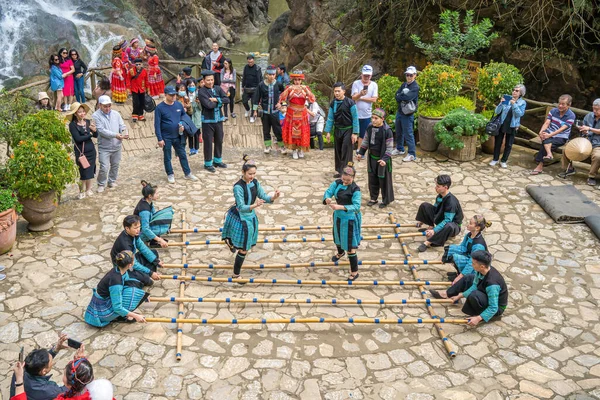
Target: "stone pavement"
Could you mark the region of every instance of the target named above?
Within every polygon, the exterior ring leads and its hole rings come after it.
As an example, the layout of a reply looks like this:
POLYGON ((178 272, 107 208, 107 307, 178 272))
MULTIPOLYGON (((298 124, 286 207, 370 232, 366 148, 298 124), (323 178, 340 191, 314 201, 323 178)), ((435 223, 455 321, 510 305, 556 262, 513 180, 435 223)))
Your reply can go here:
MULTIPOLYGON (((176 185, 167 185, 158 149, 124 157, 118 187, 80 201, 73 186, 64 194, 54 229, 43 235, 27 233, 21 220, 18 241, 11 253, 0 257, 0 264, 6 265, 8 278, 0 284, 0 398, 8 399, 9 367, 23 344, 27 353, 37 346, 50 346, 62 331, 85 343, 97 377, 111 379, 119 399, 462 399, 600 399, 600 329, 598 305, 600 298, 600 245, 585 225, 556 225, 525 192, 526 184, 564 184, 548 174, 531 177, 526 169, 514 164, 507 170, 488 167, 489 155, 465 164, 425 157, 407 165, 394 158, 396 200, 386 211, 364 207, 364 223, 387 223, 387 211, 393 212, 400 222, 412 222, 420 202, 434 200, 433 179, 439 173, 451 173, 455 185, 450 189, 462 202, 466 218, 481 212, 494 223, 484 234, 498 269, 504 273, 510 288, 510 304, 503 320, 474 328, 443 324, 457 355, 450 360, 433 326, 321 324, 214 326, 184 325, 183 360, 175 361, 175 324, 113 324, 101 330, 87 326, 82 318, 93 288, 110 267, 109 252, 125 215, 131 213, 140 196, 140 179, 147 179, 160 186, 159 208, 170 205, 187 213, 188 221, 199 227, 219 227, 233 198, 231 188, 239 176, 241 152, 227 149, 224 159, 231 167, 213 174, 203 173, 201 155, 190 160, 200 182, 186 182, 176 166, 176 185)), ((330 223, 331 212, 321 204, 322 194, 332 180, 333 151, 310 152, 304 161, 252 151, 259 165, 258 178, 269 193, 278 187, 284 194, 280 201, 257 210, 262 226, 330 223)), ((404 318, 429 317, 423 306, 355 306, 228 304, 186 303, 186 318, 286 318, 303 316, 404 318)), ((233 297, 374 299, 420 298, 415 289, 395 287, 325 287, 221 284, 192 282, 185 288, 188 297, 233 297)), ((334 253, 332 243, 280 244, 258 244, 248 257, 247 263, 325 261, 334 253)), ((346 270, 319 268, 288 270, 245 270, 244 277, 317 279, 346 279, 346 270)), ((402 259, 398 240, 362 242, 358 257, 363 260, 402 259)), ((233 263, 233 257, 222 245, 189 247, 189 262, 233 263)), ((403 267, 379 266, 361 269, 361 279, 408 279, 411 273, 403 267)), ((146 304, 140 310, 146 316, 175 318, 178 306, 168 303, 146 304)), ((164 280, 153 287, 152 296, 177 296, 178 282, 164 280)), ((418 266, 422 278, 442 280, 450 266, 418 266)), ((53 379, 60 382, 63 369, 73 352, 66 350, 57 357, 53 379)), ((160 250, 164 262, 181 263, 181 248, 160 250)), ((600 191, 584 185, 583 177, 577 177, 576 184, 593 201, 600 203, 600 191)), ((363 205, 368 201, 365 164, 358 164, 358 183, 363 189, 363 205)), ((434 305, 440 316, 461 317, 459 307, 434 305)), ((198 271, 199 276, 229 277, 230 270, 198 271)), ((439 260, 442 251, 436 248, 416 257, 439 260)), ((422 239, 407 239, 412 255, 422 239)), ((368 234, 392 232, 388 228, 364 233, 368 234)), ((290 232, 288 238, 301 236, 290 232)))

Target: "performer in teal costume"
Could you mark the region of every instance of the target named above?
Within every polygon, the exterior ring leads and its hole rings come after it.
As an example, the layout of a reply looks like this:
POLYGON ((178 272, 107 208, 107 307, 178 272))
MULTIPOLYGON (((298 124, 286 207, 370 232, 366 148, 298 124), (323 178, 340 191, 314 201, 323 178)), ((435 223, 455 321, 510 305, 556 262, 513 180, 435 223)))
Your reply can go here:
POLYGON ((445 251, 442 257, 442 262, 447 263, 452 263, 455 267, 458 273, 448 273, 448 276, 451 281, 456 282, 466 275, 473 274, 474 272, 472 265, 471 253, 480 250, 487 250, 487 245, 481 231, 493 224, 487 221, 482 215, 476 215, 470 219, 466 229, 468 231, 459 245, 449 245, 444 248, 445 251))

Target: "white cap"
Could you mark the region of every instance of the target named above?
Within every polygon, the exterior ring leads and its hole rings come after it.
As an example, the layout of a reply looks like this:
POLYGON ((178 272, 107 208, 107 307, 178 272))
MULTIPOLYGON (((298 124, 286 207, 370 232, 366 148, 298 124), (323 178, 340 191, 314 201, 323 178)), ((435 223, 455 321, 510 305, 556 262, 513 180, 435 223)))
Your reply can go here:
POLYGON ((102 105, 112 104, 111 98, 110 97, 106 95, 99 96, 98 103, 102 105))
POLYGON ((413 66, 409 66, 405 72, 405 74, 416 74, 417 72, 416 68, 413 66))
POLYGON ((368 65, 364 65, 361 72, 364 75, 371 75, 373 74, 373 70, 372 66, 368 65))

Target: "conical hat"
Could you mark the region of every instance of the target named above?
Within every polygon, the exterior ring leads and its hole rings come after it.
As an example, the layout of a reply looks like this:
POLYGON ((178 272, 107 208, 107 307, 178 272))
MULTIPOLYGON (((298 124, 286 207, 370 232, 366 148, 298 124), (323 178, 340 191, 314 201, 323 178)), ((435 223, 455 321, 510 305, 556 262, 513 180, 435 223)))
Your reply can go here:
POLYGON ((587 138, 579 137, 569 141, 565 147, 564 151, 568 159, 572 161, 582 161, 586 159, 591 155, 592 151, 592 146, 591 142, 587 138))

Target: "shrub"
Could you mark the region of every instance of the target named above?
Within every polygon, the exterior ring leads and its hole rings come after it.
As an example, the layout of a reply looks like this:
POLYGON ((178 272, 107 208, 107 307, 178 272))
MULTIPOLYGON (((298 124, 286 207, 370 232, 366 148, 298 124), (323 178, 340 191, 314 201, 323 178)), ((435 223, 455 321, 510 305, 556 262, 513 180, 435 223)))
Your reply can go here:
POLYGON ((419 105, 418 113, 422 116, 427 117, 434 118, 438 118, 443 117, 449 113, 453 110, 457 108, 462 107, 470 111, 475 111, 475 105, 472 99, 462 96, 456 96, 445 101, 441 103, 431 104, 427 104, 419 105))
POLYGON ((11 133, 14 143, 19 143, 20 141, 35 140, 39 141, 44 140, 52 142, 58 142, 61 144, 66 145, 71 143, 71 136, 63 120, 61 120, 58 112, 45 110, 36 113, 28 115, 11 127, 11 133))
POLYGON ((315 96, 317 102, 322 109, 327 113, 328 111, 330 102, 328 97, 321 92, 318 88, 318 87, 317 83, 312 82, 314 83, 311 83, 307 84, 315 96))
POLYGON ((398 105, 395 99, 395 95, 402 82, 399 78, 388 74, 386 74, 377 80, 378 88, 378 99, 374 106, 384 109, 387 115, 386 120, 389 126, 393 128, 395 123, 395 117, 398 105))
POLYGON ((10 150, 15 142, 12 136, 12 127, 26 115, 34 110, 33 109, 32 102, 28 99, 19 91, 9 96, 4 88, 0 93, 0 141, 3 141, 7 143, 7 157, 10 153, 10 150))
POLYGON ((464 78, 461 72, 455 68, 447 65, 439 64, 429 64, 425 69, 418 74, 417 79, 420 88, 419 97, 419 102, 430 103, 440 103, 450 98, 457 96, 462 87, 464 78))
POLYGON ((512 90, 515 85, 523 83, 524 80, 518 68, 510 64, 492 62, 479 69, 478 87, 479 97, 483 102, 486 108, 495 106, 498 102, 501 96, 505 94, 512 94, 512 90))
POLYGON ((9 189, 0 189, 0 212, 3 212, 12 208, 18 212, 22 212, 22 205, 19 203, 15 192, 9 189))
POLYGON ((54 190, 59 196, 67 184, 74 182, 79 173, 75 163, 71 158, 68 152, 62 144, 56 142, 28 140, 19 142, 7 163, 8 171, 7 176, 13 188, 21 198, 37 199, 40 194, 54 190))
POLYGON ((480 142, 486 141, 488 137, 485 133, 485 127, 488 121, 484 116, 471 112, 464 108, 457 108, 451 112, 435 125, 434 130, 437 140, 452 150, 465 148, 461 136, 472 136, 477 135, 480 142))

